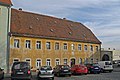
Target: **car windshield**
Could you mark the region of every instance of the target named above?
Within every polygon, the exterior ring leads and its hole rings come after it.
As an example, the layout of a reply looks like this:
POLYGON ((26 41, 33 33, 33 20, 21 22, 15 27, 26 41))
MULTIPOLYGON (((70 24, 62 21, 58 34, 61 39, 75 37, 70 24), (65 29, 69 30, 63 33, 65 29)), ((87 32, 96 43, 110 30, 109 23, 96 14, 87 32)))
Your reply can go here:
POLYGON ((61 68, 69 68, 69 66, 67 65, 62 65, 61 68))
POLYGON ((29 68, 28 63, 15 63, 13 68, 16 69, 22 69, 29 68))
POLYGON ((50 66, 43 66, 42 65, 41 70, 52 70, 52 67, 50 66))
POLYGON ((93 64, 93 66, 99 66, 99 64, 93 64))
POLYGON ((105 65, 112 65, 112 63, 110 62, 105 62, 105 65))

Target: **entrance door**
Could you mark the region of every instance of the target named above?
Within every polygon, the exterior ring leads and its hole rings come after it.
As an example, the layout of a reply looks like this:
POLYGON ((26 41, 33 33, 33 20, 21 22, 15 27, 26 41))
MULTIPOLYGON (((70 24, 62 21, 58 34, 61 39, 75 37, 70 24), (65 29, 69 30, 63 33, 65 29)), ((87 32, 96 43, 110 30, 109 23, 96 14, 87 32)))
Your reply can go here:
POLYGON ((71 68, 74 64, 75 66, 75 59, 73 57, 71 60, 71 68))
POLYGON ((109 55, 105 54, 104 54, 102 58, 102 61, 109 61, 110 60, 109 55))

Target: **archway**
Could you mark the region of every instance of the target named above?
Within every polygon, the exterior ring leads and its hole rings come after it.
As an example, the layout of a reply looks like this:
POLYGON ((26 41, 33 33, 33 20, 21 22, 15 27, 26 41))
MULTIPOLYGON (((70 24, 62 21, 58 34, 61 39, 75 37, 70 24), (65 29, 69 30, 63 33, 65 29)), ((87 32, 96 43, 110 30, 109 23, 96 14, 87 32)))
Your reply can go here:
POLYGON ((105 54, 104 54, 102 58, 102 61, 109 61, 110 60, 109 55, 105 54))

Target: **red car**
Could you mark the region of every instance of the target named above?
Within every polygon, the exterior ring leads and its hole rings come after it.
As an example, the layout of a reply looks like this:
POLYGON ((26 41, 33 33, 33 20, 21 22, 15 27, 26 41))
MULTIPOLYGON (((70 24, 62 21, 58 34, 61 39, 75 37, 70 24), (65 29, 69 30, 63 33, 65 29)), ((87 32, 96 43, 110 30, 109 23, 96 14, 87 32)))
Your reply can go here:
POLYGON ((86 66, 84 65, 73 65, 75 66, 71 67, 71 70, 72 74, 87 74, 88 72, 88 70, 86 66))

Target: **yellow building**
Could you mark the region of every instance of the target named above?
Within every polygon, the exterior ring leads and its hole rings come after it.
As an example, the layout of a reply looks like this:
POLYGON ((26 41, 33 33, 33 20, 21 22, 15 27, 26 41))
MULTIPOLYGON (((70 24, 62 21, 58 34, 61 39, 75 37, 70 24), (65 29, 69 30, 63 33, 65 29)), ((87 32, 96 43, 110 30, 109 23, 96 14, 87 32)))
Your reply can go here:
POLYGON ((33 69, 37 69, 38 68, 42 65, 51 65, 53 68, 55 65, 62 64, 67 64, 71 66, 75 64, 80 64, 96 62, 100 60, 100 53, 101 43, 92 32, 92 31, 82 24, 77 22, 69 21, 69 20, 52 17, 44 15, 27 12, 21 10, 12 9, 11 23, 10 34, 9 32, 10 40, 10 57, 9 61, 10 67, 14 61, 28 61, 33 68, 33 69))

